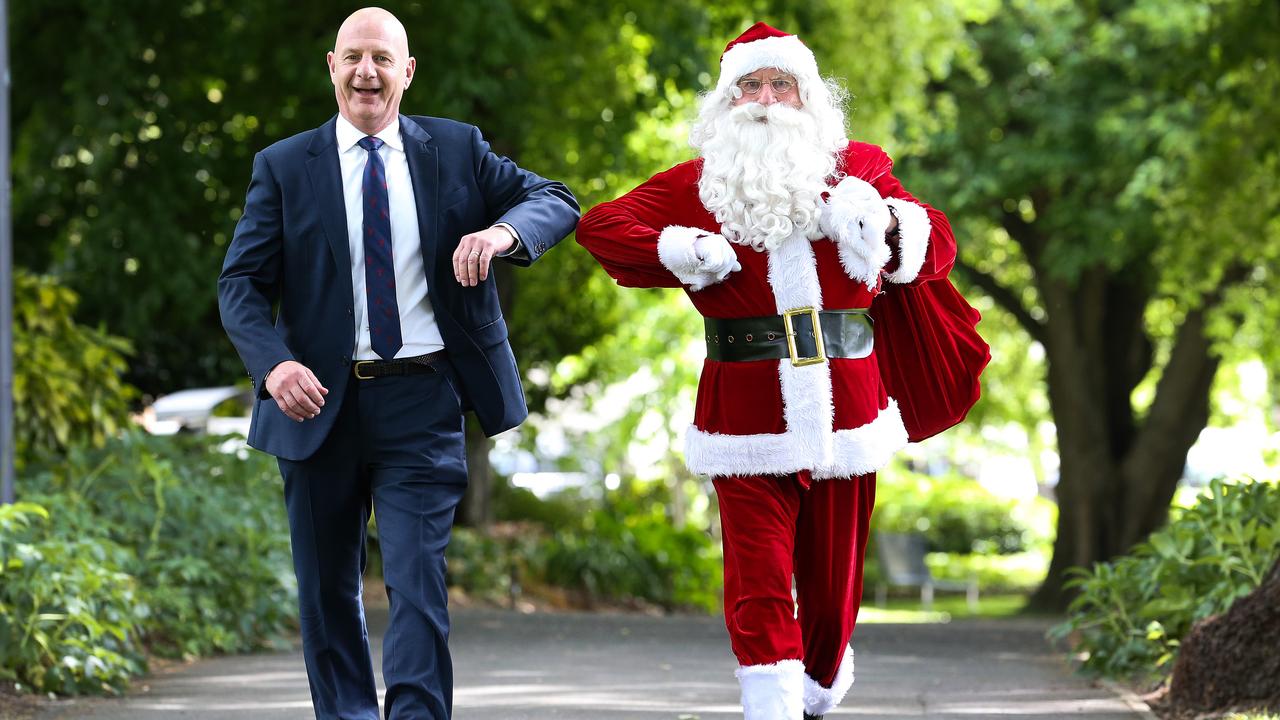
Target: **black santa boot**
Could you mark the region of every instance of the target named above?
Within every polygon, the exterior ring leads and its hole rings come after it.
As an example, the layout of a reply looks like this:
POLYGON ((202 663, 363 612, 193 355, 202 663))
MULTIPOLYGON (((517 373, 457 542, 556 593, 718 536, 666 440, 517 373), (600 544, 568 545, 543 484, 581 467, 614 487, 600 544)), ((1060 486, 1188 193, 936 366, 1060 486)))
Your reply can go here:
POLYGON ((810 714, 806 712, 803 715, 804 720, 822 720, 824 716, 820 715, 815 716, 810 714))

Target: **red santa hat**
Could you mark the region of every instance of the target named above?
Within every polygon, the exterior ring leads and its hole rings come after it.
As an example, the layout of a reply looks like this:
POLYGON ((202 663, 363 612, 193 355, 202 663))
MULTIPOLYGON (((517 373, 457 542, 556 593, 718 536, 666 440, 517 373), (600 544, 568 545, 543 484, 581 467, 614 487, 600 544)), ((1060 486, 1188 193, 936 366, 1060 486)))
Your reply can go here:
POLYGON ((821 82, 814 54, 795 36, 776 29, 762 22, 758 22, 728 44, 720 59, 721 71, 716 92, 727 94, 731 93, 730 88, 743 76, 759 69, 772 67, 793 74, 799 83, 801 91, 821 82))

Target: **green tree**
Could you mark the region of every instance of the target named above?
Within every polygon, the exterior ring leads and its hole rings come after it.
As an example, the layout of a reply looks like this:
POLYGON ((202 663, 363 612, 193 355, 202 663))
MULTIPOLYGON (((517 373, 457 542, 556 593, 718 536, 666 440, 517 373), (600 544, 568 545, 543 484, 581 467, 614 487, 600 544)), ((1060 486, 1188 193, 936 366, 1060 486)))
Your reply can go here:
MULTIPOLYGON (((154 394, 190 385, 224 383, 241 375, 241 367, 219 326, 213 284, 240 211, 253 153, 278 139, 318 125, 335 111, 323 59, 347 10, 315 1, 299 5, 203 0, 181 3, 57 1, 14 8, 15 57, 54 58, 48 74, 15 77, 15 232, 19 264, 56 274, 82 295, 81 317, 134 340, 136 353, 127 375, 144 390, 154 394)), ((565 179, 585 202, 611 195, 680 151, 676 142, 653 142, 682 104, 690 103, 710 54, 701 50, 711 18, 700 4, 599 2, 589 14, 568 0, 460 0, 448 3, 394 2, 388 7, 405 22, 420 76, 405 100, 405 112, 453 116, 481 125, 496 150, 547 176, 565 179)), ((548 366, 614 334, 630 310, 648 301, 639 296, 619 300, 615 289, 580 249, 569 244, 529 273, 500 272, 505 304, 513 316, 513 343, 525 366, 548 366)), ((479 498, 487 495, 486 441, 473 434, 471 448, 479 498)), ((582 367, 581 378, 628 371, 597 363, 582 367)), ((535 410, 546 397, 545 388, 529 387, 535 410)))
POLYGON ((333 8, 236 3, 54 0, 13 6, 10 20, 17 64, 28 58, 48 58, 42 73, 15 73, 13 97, 15 261, 22 266, 54 274, 82 296, 81 319, 132 339, 137 350, 128 377, 149 393, 225 381, 242 373, 219 327, 213 283, 241 205, 252 154, 272 140, 319 123, 333 103, 325 89, 323 32, 338 27, 333 8))
POLYGON ((137 391, 120 379, 131 350, 129 342, 96 329, 76 324, 73 319, 78 301, 76 294, 48 277, 38 277, 19 270, 14 277, 14 354, 18 359, 14 380, 16 462, 21 469, 38 456, 60 453, 75 445, 98 447, 128 423, 129 403, 137 391))
POLYGON ((987 22, 971 24, 968 41, 981 53, 977 66, 951 74, 931 90, 940 129, 927 134, 927 151, 909 167, 935 197, 943 198, 962 238, 958 274, 989 294, 1045 352, 1047 389, 1062 463, 1058 485, 1059 527, 1050 573, 1033 602, 1043 608, 1064 606, 1063 571, 1121 554, 1163 524, 1190 446, 1208 422, 1214 378, 1224 359, 1258 352, 1276 362, 1275 341, 1265 330, 1280 309, 1267 284, 1277 270, 1280 142, 1273 128, 1280 126, 1280 5, 1249 0, 1085 2, 1011 0, 987 22))

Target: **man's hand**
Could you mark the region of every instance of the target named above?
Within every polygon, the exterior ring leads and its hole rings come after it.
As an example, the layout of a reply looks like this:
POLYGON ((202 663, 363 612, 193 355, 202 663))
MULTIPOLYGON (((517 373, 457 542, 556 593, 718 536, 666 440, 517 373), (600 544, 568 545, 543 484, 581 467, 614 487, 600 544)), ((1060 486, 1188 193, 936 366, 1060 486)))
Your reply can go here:
POLYGON ((268 374, 266 381, 266 390, 275 400, 281 411, 291 419, 299 422, 316 417, 324 405, 324 396, 329 392, 319 381, 309 368, 295 361, 290 360, 279 363, 268 374))
POLYGON ((455 277, 463 287, 473 287, 487 279, 492 258, 510 249, 515 243, 515 237, 507 228, 497 226, 463 236, 452 258, 455 277))

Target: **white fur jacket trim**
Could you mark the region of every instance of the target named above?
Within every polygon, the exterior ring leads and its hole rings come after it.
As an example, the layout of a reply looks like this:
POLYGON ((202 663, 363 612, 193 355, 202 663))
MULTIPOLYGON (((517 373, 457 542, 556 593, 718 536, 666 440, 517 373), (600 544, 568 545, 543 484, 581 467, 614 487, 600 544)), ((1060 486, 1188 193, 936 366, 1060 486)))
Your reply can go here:
POLYGON ((820 228, 828 238, 836 242, 842 266, 851 278, 865 283, 869 289, 874 289, 879 280, 881 270, 891 258, 892 252, 884 237, 891 219, 888 208, 878 191, 870 184, 862 179, 850 176, 843 179, 831 189, 820 216, 820 228))
POLYGON ((931 232, 931 224, 925 208, 911 201, 891 197, 885 199, 885 203, 895 211, 899 220, 898 267, 894 272, 887 274, 886 280, 896 283, 908 283, 916 279, 925 260, 931 232))

